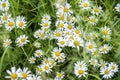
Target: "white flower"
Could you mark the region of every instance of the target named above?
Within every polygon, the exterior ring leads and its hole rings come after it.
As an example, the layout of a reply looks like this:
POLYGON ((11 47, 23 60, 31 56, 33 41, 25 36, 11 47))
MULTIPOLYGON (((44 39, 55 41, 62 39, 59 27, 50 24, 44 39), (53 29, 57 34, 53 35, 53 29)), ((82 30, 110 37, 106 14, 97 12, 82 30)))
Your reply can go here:
POLYGON ((114 74, 111 70, 110 68, 106 67, 102 68, 100 68, 100 74, 103 75, 103 78, 107 79, 111 78, 114 74))
POLYGON ((43 66, 43 70, 47 73, 49 73, 53 70, 51 68, 53 67, 47 64, 45 64, 43 66))
POLYGON ((71 47, 80 47, 78 46, 84 47, 84 43, 83 39, 76 36, 74 40, 72 42, 73 46, 71 47))
POLYGON ((6 13, 2 13, 1 17, 0 15, 1 21, 2 23, 6 23, 11 17, 11 14, 6 13))
POLYGON ((46 14, 42 16, 42 22, 48 22, 50 19, 50 15, 46 14))
POLYGON ((39 29, 35 31, 34 34, 35 39, 36 38, 40 38, 41 34, 42 34, 42 30, 39 29))
POLYGON ((106 27, 102 27, 101 30, 104 36, 105 35, 110 35, 112 33, 109 27, 105 26, 106 27))
POLYGON ((87 43, 86 41, 86 49, 91 52, 96 48, 96 46, 95 42, 88 41, 87 43))
POLYGON ((62 47, 67 46, 67 40, 66 39, 61 37, 61 38, 58 39, 58 44, 57 42, 58 46, 62 47))
POLYGON ((42 29, 46 28, 49 28, 51 23, 51 21, 45 21, 47 22, 42 22, 40 25, 44 28, 42 29))
POLYGON ((58 39, 62 36, 62 32, 59 28, 58 30, 55 30, 54 33, 54 37, 52 38, 58 39))
POLYGON ((43 66, 41 65, 39 66, 37 66, 36 70, 37 74, 42 74, 43 70, 43 66))
POLYGON ((23 45, 28 44, 26 43, 30 41, 26 39, 28 39, 28 36, 24 35, 20 35, 16 40, 17 41, 15 41, 18 46, 18 47, 25 46, 23 45))
POLYGON ((63 71, 59 72, 57 72, 57 74, 54 80, 62 80, 64 77, 65 76, 63 71))
POLYGON ((101 37, 105 40, 103 41, 110 41, 111 40, 111 36, 109 35, 103 35, 103 37, 101 37))
POLYGON ((118 65, 112 62, 107 66, 109 67, 111 71, 116 72, 118 72, 118 65))
POLYGON ((15 67, 12 67, 10 72, 10 70, 7 70, 7 73, 11 76, 5 76, 5 78, 10 78, 12 80, 18 80, 18 77, 20 77, 20 69, 16 69, 15 67))
POLYGON ((31 64, 35 63, 36 59, 36 58, 32 56, 32 57, 29 58, 29 60, 30 64, 31 64))
POLYGON ((8 11, 9 7, 9 3, 8 0, 1 0, 0 3, 0 10, 3 11, 8 11))
POLYGON ((107 67, 108 63, 109 62, 101 61, 100 62, 99 66, 102 68, 107 67))
POLYGON ((94 66, 94 67, 99 65, 98 62, 99 61, 95 59, 91 59, 90 61, 89 59, 90 64, 94 66))
POLYGON ((15 23, 13 18, 12 18, 10 19, 9 19, 7 23, 5 25, 6 30, 10 31, 15 27, 15 23))
POLYGON ((89 18, 89 22, 90 24, 95 25, 98 21, 98 19, 94 16, 90 16, 89 18))
POLYGON ((40 50, 36 50, 34 54, 34 56, 39 58, 43 55, 43 51, 39 49, 40 50))
POLYGON ((44 58, 44 61, 43 59, 42 64, 47 64, 51 66, 55 66, 56 63, 55 60, 49 57, 50 58, 44 58))
POLYGON ((83 10, 87 10, 90 9, 90 5, 91 5, 89 0, 82 0, 81 3, 80 8, 81 6, 83 10))
POLYGON ((24 67, 22 71, 21 69, 20 78, 23 80, 30 80, 28 79, 32 77, 31 71, 27 70, 29 69, 24 67))
POLYGON ((34 42, 34 46, 37 48, 40 48, 40 42, 34 42))
POLYGON ((105 54, 106 54, 113 48, 107 44, 105 44, 101 47, 100 47, 99 51, 100 49, 100 53, 105 54))
POLYGON ((102 8, 101 6, 97 7, 95 7, 97 6, 93 7, 92 12, 90 13, 95 14, 98 16, 100 14, 101 14, 102 11, 103 13, 102 8))
POLYGON ((16 20, 16 24, 17 28, 19 28, 24 29, 27 25, 27 21, 26 23, 25 17, 21 16, 17 16, 16 20))
POLYGON ((10 46, 11 42, 12 43, 11 39, 7 39, 3 41, 3 46, 6 47, 10 46))
POLYGON ((117 12, 120 12, 120 3, 118 3, 115 8, 117 12))
POLYGON ((78 61, 75 63, 75 67, 78 68, 82 68, 87 67, 85 62, 83 61, 78 61))
POLYGON ((78 62, 80 63, 75 64, 74 69, 74 74, 79 77, 83 77, 81 76, 85 77, 87 73, 88 74, 86 71, 89 69, 86 67, 86 63, 82 62, 78 62))
POLYGON ((38 76, 33 74, 32 77, 28 78, 28 80, 42 80, 41 77, 42 76, 38 76))

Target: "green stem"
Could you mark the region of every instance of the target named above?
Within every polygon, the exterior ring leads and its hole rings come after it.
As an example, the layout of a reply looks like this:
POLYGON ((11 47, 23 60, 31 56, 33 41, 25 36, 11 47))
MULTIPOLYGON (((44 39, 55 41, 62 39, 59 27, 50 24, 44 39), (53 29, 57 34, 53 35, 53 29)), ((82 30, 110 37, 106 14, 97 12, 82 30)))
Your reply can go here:
POLYGON ((88 74, 88 76, 90 76, 94 77, 99 80, 103 80, 101 79, 97 76, 92 74, 88 74))
POLYGON ((0 77, 1 75, 2 69, 2 65, 4 58, 5 55, 8 48, 8 46, 4 51, 2 57, 1 56, 0 67, 0 77))
POLYGON ((27 60, 29 60, 28 56, 23 47, 21 47, 24 53, 27 58, 27 60))

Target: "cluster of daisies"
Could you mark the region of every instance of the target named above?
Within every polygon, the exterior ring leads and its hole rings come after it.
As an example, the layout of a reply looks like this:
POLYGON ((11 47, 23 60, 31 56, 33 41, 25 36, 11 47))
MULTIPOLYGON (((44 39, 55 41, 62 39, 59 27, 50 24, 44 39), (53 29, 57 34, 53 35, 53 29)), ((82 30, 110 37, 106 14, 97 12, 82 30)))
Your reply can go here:
MULTIPOLYGON (((36 30, 33 35, 36 40, 33 43, 36 50, 34 51, 32 56, 28 60, 31 66, 32 64, 36 66, 35 74, 30 71, 26 68, 21 69, 21 68, 16 69, 15 67, 12 67, 11 70, 7 70, 7 73, 11 76, 7 76, 4 78, 9 78, 12 80, 42 80, 42 79, 41 75, 44 73, 49 74, 53 72, 54 72, 53 68, 57 65, 64 63, 65 59, 67 58, 67 54, 62 50, 65 46, 69 47, 74 48, 77 50, 79 55, 82 55, 84 60, 78 61, 73 65, 74 69, 74 75, 79 77, 77 78, 86 77, 89 73, 89 67, 88 69, 89 64, 95 68, 99 68, 100 72, 99 73, 104 77, 102 78, 108 79, 114 76, 115 73, 118 72, 118 66, 116 63, 112 62, 109 63, 103 60, 102 61, 102 57, 109 53, 113 46, 109 43, 111 39, 111 36, 112 32, 109 26, 104 26, 98 30, 96 31, 89 31, 89 26, 97 27, 96 26, 97 24, 99 19, 97 18, 102 16, 103 11, 101 6, 93 6, 93 5, 92 1, 88 0, 80 0, 78 4, 81 10, 90 12, 90 17, 89 15, 87 16, 79 17, 81 21, 89 25, 87 27, 83 27, 79 26, 76 22, 77 17, 75 15, 74 17, 74 12, 70 9, 72 8, 70 4, 66 2, 62 4, 62 5, 58 3, 54 6, 56 6, 56 17, 55 27, 56 27, 55 31, 50 30, 51 23, 51 19, 50 15, 46 14, 42 16, 41 23, 39 24, 41 28, 36 30), (47 56, 46 52, 41 49, 41 45, 40 41, 45 39, 47 38, 50 40, 55 39, 57 42, 57 46, 51 50, 51 53, 49 57, 47 56), (36 61, 39 61, 40 65, 35 65, 36 61), (104 43, 97 44, 102 41, 104 43)), ((27 26, 27 22, 23 16, 17 16, 16 18, 12 18, 12 17, 8 12, 9 8, 9 4, 8 0, 3 0, 1 1, 0 2, 0 9, 3 13, 1 17, 1 24, 3 24, 4 25, 6 30, 11 31, 18 28, 23 29, 27 26)), ((29 42, 28 38, 29 37, 24 34, 18 37, 15 42, 18 47, 22 47, 23 46, 29 42)), ((56 77, 55 75, 54 80, 62 80, 66 73, 60 70, 58 71, 60 72, 56 72, 56 77)), ((11 39, 7 39, 3 41, 3 45, 4 47, 8 47, 12 43, 11 39)), ((117 4, 115 8, 117 12, 120 12, 120 4, 117 4)))

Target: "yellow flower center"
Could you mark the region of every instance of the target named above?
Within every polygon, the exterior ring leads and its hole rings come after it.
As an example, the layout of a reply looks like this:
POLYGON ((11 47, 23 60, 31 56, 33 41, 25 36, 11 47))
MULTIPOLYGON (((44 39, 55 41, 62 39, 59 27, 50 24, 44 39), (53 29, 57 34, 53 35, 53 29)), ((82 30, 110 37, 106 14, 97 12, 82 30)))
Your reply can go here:
POLYGON ((4 20, 8 20, 8 16, 4 15, 2 19, 4 20))
POLYGON ((84 3, 84 7, 88 7, 90 5, 88 3, 84 3))
POLYGON ((69 9, 65 7, 64 10, 64 12, 69 12, 69 9))
POLYGON ((23 38, 22 37, 21 42, 25 42, 26 40, 27 39, 23 38))
POLYGON ((69 17, 67 17, 67 21, 70 21, 72 19, 69 17))
POLYGON ((59 20, 64 20, 64 16, 62 14, 59 18, 59 20))
POLYGON ((27 78, 27 73, 23 72, 22 74, 22 78, 25 79, 27 78))
POLYGON ((75 33, 78 34, 80 33, 80 30, 76 29, 78 30, 75 30, 75 33))
POLYGON ((42 53, 38 52, 37 55, 40 56, 41 54, 42 53))
POLYGON ((17 74, 16 73, 12 73, 11 76, 12 79, 16 79, 17 78, 17 74))
POLYGON ((90 36, 86 36, 86 39, 89 40, 90 40, 90 36))
POLYGON ((84 18, 84 21, 87 21, 88 19, 88 17, 86 15, 84 18))
POLYGON ((72 36, 70 36, 70 40, 74 40, 74 37, 72 36))
POLYGON ((59 73, 58 76, 58 78, 62 78, 63 74, 59 73))
POLYGON ((112 70, 116 69, 115 68, 114 64, 113 66, 112 64, 112 70))
POLYGON ((13 26, 14 26, 14 22, 10 21, 8 24, 10 27, 13 26))
POLYGON ((4 1, 2 4, 2 7, 6 8, 4 7, 6 7, 6 3, 4 1))
POLYGON ((84 74, 84 71, 80 69, 78 72, 80 76, 81 75, 84 74))
POLYGON ((56 34, 57 37, 60 37, 60 33, 58 31, 56 34))
POLYGON ((105 73, 107 76, 110 72, 107 68, 104 73, 105 73))
POLYGON ((43 71, 41 67, 37 69, 39 70, 37 71, 42 72, 43 71))
POLYGON ((108 49, 104 48, 103 47, 102 52, 104 52, 108 49))
POLYGON ((24 24, 21 20, 19 23, 20 28, 21 27, 25 25, 24 24))
POLYGON ((103 34, 106 35, 108 34, 108 30, 103 30, 103 34))
POLYGON ((44 23, 43 26, 46 27, 48 26, 48 23, 44 23))
POLYGON ((92 18, 91 17, 90 22, 94 23, 96 21, 94 20, 96 19, 92 18))
POLYGON ((72 25, 68 25, 68 29, 71 30, 72 29, 72 25))
POLYGON ((45 63, 48 64, 49 62, 48 58, 47 60, 46 58, 45 63))
POLYGON ((49 66, 45 66, 45 70, 49 70, 49 66))
POLYGON ((97 55, 98 53, 98 51, 94 51, 94 55, 97 55))
POLYGON ((8 41, 4 43, 7 45, 10 45, 10 42, 8 41))
POLYGON ((74 45, 77 46, 79 46, 80 42, 76 40, 75 42, 74 40, 74 45))
POLYGON ((65 41, 60 41, 60 44, 63 45, 65 44, 65 41))
POLYGON ((64 24, 62 23, 60 23, 59 26, 60 28, 64 28, 64 24))
POLYGON ((91 44, 87 47, 90 49, 94 48, 93 47, 93 45, 91 44))
POLYGON ((56 52, 55 53, 55 54, 57 57, 60 56, 60 52, 58 51, 56 52))
POLYGON ((45 36, 44 34, 41 34, 41 35, 42 40, 45 36))
POLYGON ((94 11, 95 12, 99 12, 99 8, 95 8, 94 11))

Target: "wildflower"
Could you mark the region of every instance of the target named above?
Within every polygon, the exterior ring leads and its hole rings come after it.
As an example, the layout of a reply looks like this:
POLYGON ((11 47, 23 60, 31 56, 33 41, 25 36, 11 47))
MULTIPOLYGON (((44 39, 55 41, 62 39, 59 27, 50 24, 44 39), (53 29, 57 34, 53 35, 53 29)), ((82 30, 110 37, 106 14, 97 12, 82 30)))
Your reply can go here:
POLYGON ((118 3, 115 8, 117 12, 120 12, 120 3, 118 3))
POLYGON ((99 65, 97 60, 96 59, 93 59, 89 60, 90 64, 94 66, 94 67, 99 65))
POLYGON ((51 68, 53 67, 47 64, 45 64, 43 66, 43 70, 47 73, 49 73, 53 70, 51 68))
POLYGON ((107 45, 109 44, 105 44, 101 47, 100 47, 99 51, 100 49, 100 53, 105 54, 106 54, 112 49, 111 46, 107 45))
POLYGON ((118 72, 118 65, 112 62, 107 66, 109 67, 111 71, 116 72, 118 72))
POLYGON ((40 48, 40 43, 39 42, 35 42, 34 45, 36 48, 40 48))
POLYGON ((92 12, 90 13, 95 14, 98 16, 100 13, 101 15, 102 9, 102 7, 101 6, 97 7, 95 7, 97 6, 93 7, 92 12))
POLYGON ((34 34, 35 39, 36 38, 40 38, 41 34, 42 34, 42 30, 39 29, 35 31, 34 34))
POLYGON ((88 41, 90 42, 86 42, 86 46, 87 50, 92 52, 96 47, 96 44, 94 42, 88 41))
POLYGON ((42 22, 48 22, 50 19, 50 15, 46 14, 42 16, 42 22))
POLYGON ((111 31, 109 27, 105 26, 106 27, 101 28, 103 35, 110 35, 111 33, 111 31))
POLYGON ((1 21, 2 23, 6 23, 11 17, 11 14, 6 13, 2 13, 1 17, 0 15, 1 21))
POLYGON ((29 58, 29 60, 30 64, 34 64, 36 59, 36 58, 32 56, 33 57, 29 58))
POLYGON ((65 76, 63 71, 59 72, 57 72, 57 74, 54 80, 62 80, 64 77, 65 76))
POLYGON ((81 3, 81 4, 80 8, 81 6, 83 10, 87 10, 90 9, 90 5, 91 5, 89 0, 83 0, 81 3))
POLYGON ((28 39, 28 36, 24 35, 20 35, 16 40, 17 41, 15 41, 18 46, 18 47, 25 46, 23 45, 28 44, 26 43, 30 41, 26 39, 28 39))
POLYGON ((24 29, 26 27, 27 23, 25 19, 25 17, 21 16, 17 16, 16 20, 16 24, 17 28, 24 29))
POLYGON ((43 66, 41 65, 39 66, 37 66, 36 70, 37 74, 42 74, 43 70, 43 66))
POLYGON ((32 75, 33 76, 27 79, 30 80, 42 80, 41 77, 42 76, 32 75))
POLYGON ((10 78, 12 80, 18 80, 18 79, 20 75, 20 69, 16 69, 15 67, 12 67, 10 72, 10 70, 7 70, 7 73, 11 76, 5 76, 5 78, 10 78))
POLYGON ((57 44, 61 47, 67 46, 66 42, 67 43, 66 41, 67 40, 63 38, 59 38, 58 41, 58 43, 57 44))
POLYGON ((3 41, 3 46, 6 47, 10 46, 11 42, 12 43, 11 39, 7 39, 3 41))
POLYGON ((94 16, 90 16, 89 18, 89 22, 90 24, 95 25, 98 21, 98 19, 94 16))
POLYGON ((34 54, 36 58, 37 57, 39 58, 43 55, 43 51, 39 49, 40 50, 36 50, 34 54))
POLYGON ((5 26, 6 30, 10 31, 15 27, 15 23, 13 18, 9 19, 5 26))
POLYGON ((8 11, 10 5, 9 4, 8 0, 1 0, 0 3, 0 10, 3 11, 8 11))

